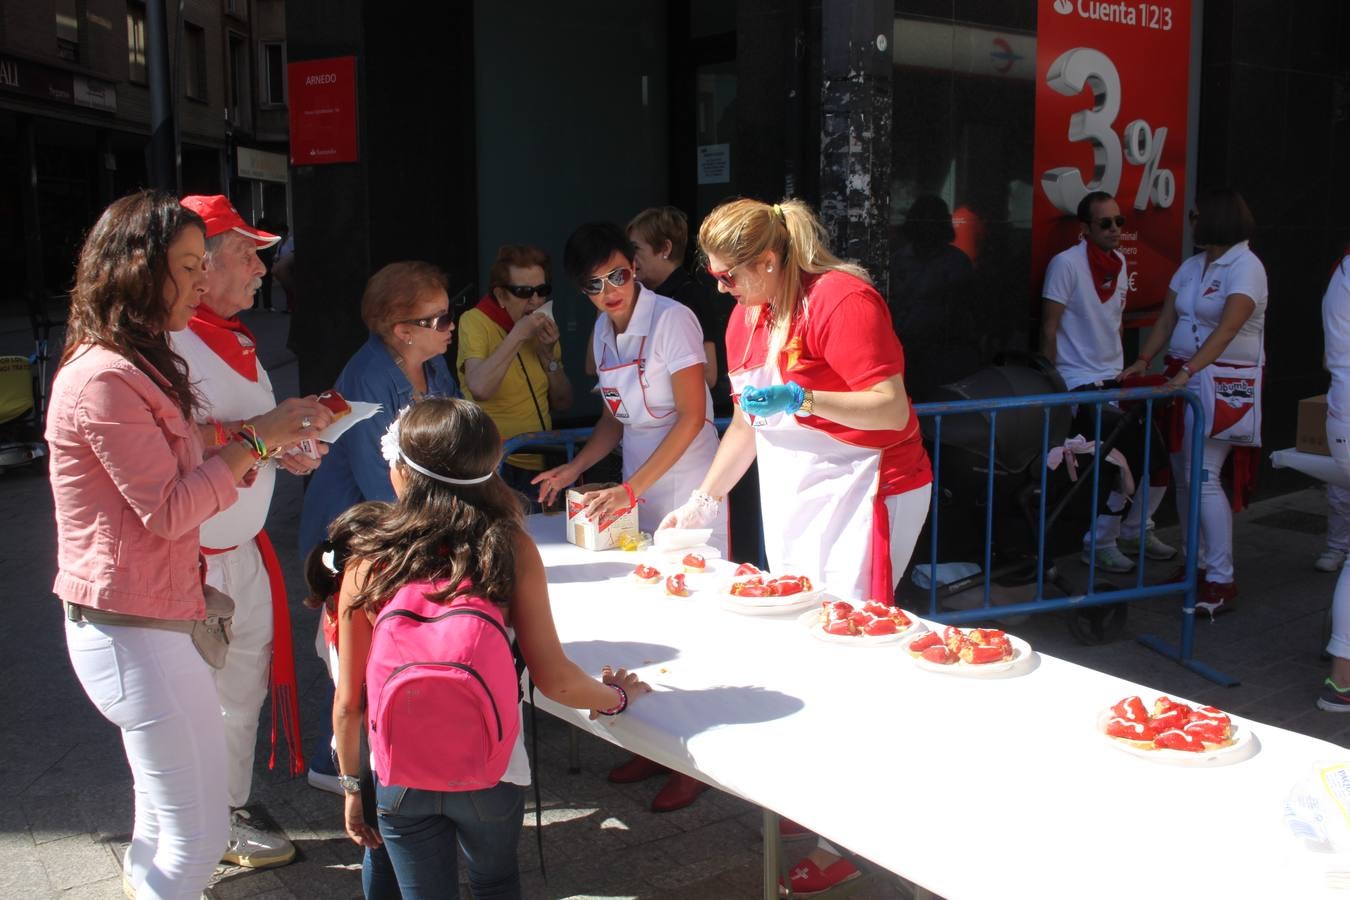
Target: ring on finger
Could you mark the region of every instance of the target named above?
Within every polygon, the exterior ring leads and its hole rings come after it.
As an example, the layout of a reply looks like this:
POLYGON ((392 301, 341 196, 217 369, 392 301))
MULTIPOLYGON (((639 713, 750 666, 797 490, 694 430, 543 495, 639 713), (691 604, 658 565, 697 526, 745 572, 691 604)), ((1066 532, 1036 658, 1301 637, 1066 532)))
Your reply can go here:
POLYGON ((301 419, 300 425, 302 429, 308 429, 312 426, 312 421, 310 417, 306 416, 301 419))

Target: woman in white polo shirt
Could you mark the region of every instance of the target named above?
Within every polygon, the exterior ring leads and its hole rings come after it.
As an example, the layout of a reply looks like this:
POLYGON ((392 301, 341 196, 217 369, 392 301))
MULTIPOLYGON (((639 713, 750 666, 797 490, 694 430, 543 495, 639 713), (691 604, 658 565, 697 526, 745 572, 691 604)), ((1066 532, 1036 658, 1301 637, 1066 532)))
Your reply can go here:
MULTIPOLYGON (((602 415, 591 438, 572 461, 536 476, 541 502, 547 503, 622 442, 624 484, 583 495, 590 516, 618 513, 638 504, 639 527, 651 534, 668 512, 683 504, 700 483, 718 448, 711 398, 704 376, 704 334, 692 310, 677 301, 654 293, 636 281, 633 245, 623 230, 610 222, 580 225, 564 248, 564 268, 568 277, 589 296, 599 312, 591 341, 603 405, 602 415)), ((707 786, 681 773, 672 773, 652 803, 655 811, 670 811, 689 805, 707 786)), ((637 757, 611 771, 609 779, 621 784, 636 781, 667 771, 654 762, 637 757)), ((727 516, 724 510, 710 523, 714 533, 708 543, 727 554, 727 516)))
MULTIPOLYGON (((1122 375, 1142 372, 1167 342, 1166 369, 1170 387, 1184 387, 1198 395, 1206 407, 1220 410, 1208 423, 1202 463, 1207 477, 1200 487, 1199 607, 1215 614, 1232 609, 1237 592, 1232 554, 1232 512, 1241 510, 1254 483, 1260 440, 1260 370, 1264 363, 1264 321, 1267 302, 1266 270, 1247 244, 1255 229, 1254 219, 1241 195, 1232 189, 1214 189, 1200 196, 1191 215, 1194 243, 1202 251, 1185 261, 1174 275, 1162 311, 1138 358, 1122 375), (1216 379, 1229 386, 1225 402, 1213 403, 1216 379), (1227 495, 1220 477, 1228 462, 1232 496, 1227 495), (1241 382, 1243 389, 1235 392, 1230 387, 1241 382)), ((1184 532, 1186 526, 1193 416, 1188 405, 1183 419, 1176 414, 1169 436, 1178 507, 1184 532)))

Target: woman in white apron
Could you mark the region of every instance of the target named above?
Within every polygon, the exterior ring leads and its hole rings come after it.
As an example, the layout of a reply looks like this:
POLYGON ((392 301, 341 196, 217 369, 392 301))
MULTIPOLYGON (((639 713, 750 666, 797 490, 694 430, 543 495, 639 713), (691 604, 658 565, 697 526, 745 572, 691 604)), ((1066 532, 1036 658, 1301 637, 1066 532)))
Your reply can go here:
MULTIPOLYGON (((622 442, 624 483, 618 486, 582 495, 589 517, 619 514, 637 504, 640 529, 649 533, 700 484, 717 450, 711 399, 704 377, 705 355, 702 330, 691 309, 642 287, 634 277, 633 246, 622 229, 610 222, 581 225, 568 240, 563 254, 567 276, 588 295, 600 313, 591 340, 603 404, 602 415, 591 438, 572 461, 540 474, 532 482, 540 485, 540 502, 548 503, 622 442)), ((672 772, 652 803, 654 811, 670 811, 689 805, 707 786, 687 776, 672 772)), ((609 778, 617 783, 636 782, 668 770, 639 756, 612 771, 609 778)), ((709 543, 723 554, 727 553, 727 518, 724 510, 706 521, 714 531, 709 543)))
MULTIPOLYGON (((1252 487, 1259 462, 1262 373, 1264 365, 1264 321, 1268 298, 1266 270, 1247 244, 1255 229, 1254 219, 1241 195, 1230 189, 1215 189, 1200 195, 1191 214, 1193 240, 1200 251, 1182 264, 1173 277, 1160 314, 1140 352, 1139 358, 1122 372, 1122 378, 1143 372, 1166 344, 1165 367, 1169 388, 1185 388, 1198 396, 1206 413, 1208 431, 1203 446, 1204 481, 1200 485, 1200 506, 1197 607, 1216 615, 1233 609, 1237 591, 1232 550, 1232 512, 1241 510, 1252 487), (1232 499, 1226 494, 1221 476, 1226 465, 1231 474, 1232 499)), ((1178 510, 1183 535, 1187 526, 1187 503, 1193 421, 1189 406, 1173 404, 1168 433, 1178 510)))
MULTIPOLYGON (((720 511, 722 499, 754 460, 758 462, 765 549, 771 572, 807 574, 844 599, 893 602, 895 585, 904 572, 928 511, 932 474, 903 382, 904 358, 885 303, 862 268, 842 262, 827 250, 822 227, 806 204, 792 199, 772 205, 744 198, 717 207, 703 223, 698 240, 721 291, 734 297, 740 309, 732 312, 727 334, 728 369, 739 408, 698 491, 661 523, 662 527, 698 527, 720 511)), ((814 893, 857 876, 857 870, 824 842, 790 869, 793 893, 814 893)))

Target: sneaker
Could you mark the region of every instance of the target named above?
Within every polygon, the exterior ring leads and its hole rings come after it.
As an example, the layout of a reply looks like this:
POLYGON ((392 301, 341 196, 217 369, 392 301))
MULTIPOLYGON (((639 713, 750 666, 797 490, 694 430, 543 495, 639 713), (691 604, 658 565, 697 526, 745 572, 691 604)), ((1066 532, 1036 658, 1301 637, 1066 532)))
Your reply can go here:
MULTIPOLYGON (((1165 561, 1173 559, 1177 554, 1176 548, 1166 544, 1156 537, 1152 529, 1148 529, 1143 544, 1143 552, 1148 560, 1165 561)), ((1127 538, 1122 536, 1117 538, 1116 544, 1118 549, 1124 554, 1130 556, 1138 556, 1140 552, 1140 542, 1138 538, 1127 538)))
POLYGON ((1235 582, 1223 583, 1212 582, 1205 580, 1198 585, 1196 608, 1209 613, 1212 619, 1216 616, 1233 610, 1235 605, 1235 599, 1238 593, 1235 582))
POLYGON ((264 830, 247 810, 242 808, 231 811, 230 833, 227 847, 221 862, 248 868, 259 869, 285 865, 295 858, 295 849, 291 842, 279 833, 264 830))
POLYGON ((316 753, 311 756, 307 779, 311 787, 341 796, 345 795, 339 783, 337 769, 334 763, 331 748, 325 747, 326 752, 316 753))
POLYGON ((1345 689, 1339 688, 1329 676, 1325 680, 1316 702, 1317 707, 1325 711, 1334 712, 1350 712, 1350 688, 1345 689))
POLYGON ((1313 567, 1318 571, 1330 573, 1339 571, 1346 560, 1346 551, 1327 547, 1314 562, 1313 567))
POLYGON ((821 893, 847 881, 858 878, 861 874, 858 869, 845 859, 839 859, 822 870, 811 858, 804 858, 789 869, 790 895, 780 880, 780 896, 804 897, 821 893))
MULTIPOLYGON (((1121 552, 1116 546, 1099 546, 1096 551, 1096 570, 1118 574, 1124 574, 1133 571, 1135 567, 1135 563, 1121 552)), ((1086 548, 1080 553, 1080 559, 1085 565, 1090 564, 1090 558, 1086 548)))

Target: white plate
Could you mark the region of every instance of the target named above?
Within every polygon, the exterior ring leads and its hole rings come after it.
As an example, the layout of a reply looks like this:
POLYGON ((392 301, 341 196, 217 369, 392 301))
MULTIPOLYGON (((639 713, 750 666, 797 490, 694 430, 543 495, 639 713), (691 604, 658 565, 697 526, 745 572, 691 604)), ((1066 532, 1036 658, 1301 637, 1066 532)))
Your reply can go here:
POLYGON ((358 401, 348 401, 351 412, 332 423, 315 437, 319 440, 330 444, 335 442, 349 429, 356 424, 369 418, 382 410, 382 404, 358 401))
POLYGON ((817 606, 825 592, 818 579, 810 576, 805 576, 815 586, 813 590, 783 597, 747 597, 731 594, 731 587, 736 583, 754 577, 762 578, 767 582, 777 577, 768 572, 762 572, 747 575, 735 576, 719 585, 719 590, 723 595, 741 606, 752 607, 771 607, 781 610, 788 603, 797 605, 808 599, 813 604, 817 606))
POLYGON ((743 598, 729 593, 726 585, 722 585, 719 591, 722 607, 729 611, 743 615, 756 616, 765 616, 782 615, 798 612, 807 609, 818 610, 820 605, 821 589, 783 597, 761 597, 743 598))
MULTIPOLYGON (((1032 651, 1029 643, 1022 639, 1009 634, 1008 638, 1013 647, 1014 654, 1011 659, 985 664, 971 664, 960 661, 950 664, 935 663, 924 659, 920 656, 911 656, 917 666, 927 670, 950 675, 969 677, 982 677, 1006 672, 1028 660, 1032 651)), ((921 637, 921 634, 914 634, 905 641, 905 651, 909 654, 909 644, 921 637)))
POLYGON ((1100 737, 1118 750, 1154 763, 1188 767, 1218 767, 1241 762, 1256 754, 1261 746, 1253 733, 1233 721, 1234 743, 1222 748, 1197 752, 1168 749, 1145 749, 1107 735, 1105 729, 1113 714, 1109 709, 1098 714, 1096 730, 1100 737))
POLYGON ((704 545, 710 538, 713 530, 709 528, 688 529, 668 528, 657 530, 653 536, 653 546, 658 550, 667 550, 688 549, 704 545))
POLYGON ((897 643, 913 633, 921 624, 912 619, 910 626, 892 634, 873 636, 863 635, 853 636, 829 634, 823 630, 818 620, 819 606, 802 614, 798 619, 798 623, 816 639, 825 642, 857 647, 871 647, 897 643))

